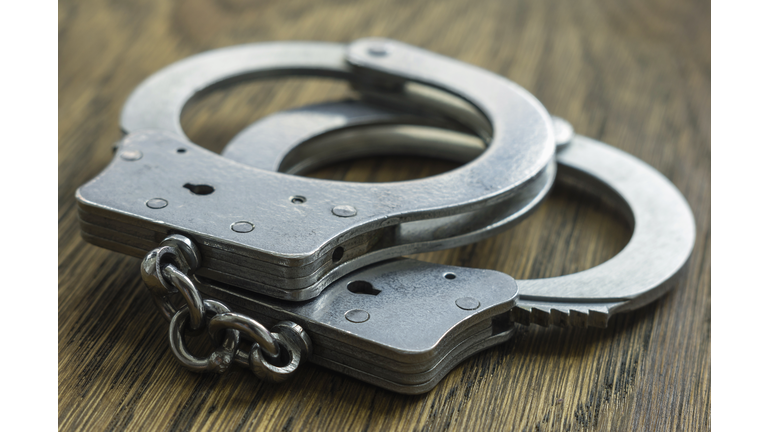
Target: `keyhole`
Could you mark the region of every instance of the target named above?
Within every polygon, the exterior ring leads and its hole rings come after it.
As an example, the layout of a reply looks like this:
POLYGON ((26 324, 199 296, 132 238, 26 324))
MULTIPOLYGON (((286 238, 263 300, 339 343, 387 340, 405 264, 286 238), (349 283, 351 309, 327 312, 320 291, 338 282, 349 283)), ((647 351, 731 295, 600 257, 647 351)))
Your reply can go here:
POLYGON ((182 187, 186 188, 196 195, 206 195, 210 194, 214 192, 214 188, 212 186, 204 184, 197 185, 188 183, 182 187))
POLYGON ((374 288, 372 284, 366 281, 359 280, 348 283, 347 288, 350 292, 357 294, 377 295, 382 291, 374 288))

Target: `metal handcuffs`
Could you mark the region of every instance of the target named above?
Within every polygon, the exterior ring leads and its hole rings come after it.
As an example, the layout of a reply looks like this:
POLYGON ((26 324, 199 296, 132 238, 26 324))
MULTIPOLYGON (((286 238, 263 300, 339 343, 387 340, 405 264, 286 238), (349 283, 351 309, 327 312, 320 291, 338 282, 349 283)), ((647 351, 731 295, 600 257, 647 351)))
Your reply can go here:
MULTIPOLYGON (((77 192, 83 237, 91 243, 135 256, 155 256, 142 271, 155 293, 173 289, 167 282, 175 277, 157 256, 157 244, 184 246, 180 265, 200 293, 231 306, 266 325, 289 321, 296 334, 280 343, 313 362, 394 391, 413 394, 428 391, 459 362, 478 351, 507 340, 514 322, 605 327, 610 316, 645 305, 669 290, 690 256, 696 230, 690 207, 674 185, 647 164, 613 147, 573 134, 566 122, 552 118, 535 98, 511 82, 489 72, 391 40, 362 39, 348 45, 292 42, 247 45, 211 51, 180 61, 156 73, 137 88, 126 103, 120 123, 127 134, 108 169, 77 192), (517 281, 499 272, 432 264, 395 257, 473 243, 510 227, 540 204, 554 181, 556 169, 559 180, 578 184, 616 203, 634 229, 631 240, 618 255, 593 269, 555 278, 517 281), (350 81, 363 100, 316 105, 274 114, 244 129, 218 156, 188 141, 181 129, 178 116, 189 99, 205 90, 242 79, 288 74, 332 76, 350 81), (335 160, 384 153, 435 155, 468 163, 453 171, 425 179, 394 183, 364 184, 318 180, 283 174, 298 173, 335 160)), ((216 358, 218 362, 235 359, 248 365, 248 357, 233 348, 216 358)), ((222 309, 212 319, 221 327, 222 309)), ((176 313, 166 301, 166 315, 176 313)), ((172 347, 180 343, 171 331, 172 347)), ((199 317, 206 310, 198 300, 199 317)), ((251 358, 264 351, 254 347, 251 358)))

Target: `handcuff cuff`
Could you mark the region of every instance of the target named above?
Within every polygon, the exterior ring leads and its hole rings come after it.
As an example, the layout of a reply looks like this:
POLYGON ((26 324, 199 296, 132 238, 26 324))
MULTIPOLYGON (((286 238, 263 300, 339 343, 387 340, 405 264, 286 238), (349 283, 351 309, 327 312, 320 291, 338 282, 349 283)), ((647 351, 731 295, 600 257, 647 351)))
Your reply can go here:
POLYGON ((262 380, 278 382, 290 377, 305 360, 393 391, 412 394, 428 392, 457 364, 477 352, 510 339, 514 324, 606 327, 609 317, 649 304, 671 288, 688 261, 695 239, 695 223, 688 203, 671 182, 647 164, 608 145, 575 134, 567 121, 552 117, 532 95, 509 80, 476 67, 389 39, 362 39, 349 44, 289 42, 242 45, 199 54, 170 65, 144 81, 126 101, 120 122, 125 135, 110 166, 76 192, 83 239, 96 245, 143 259, 140 273, 162 313, 170 321, 169 342, 176 357, 192 371, 224 371, 234 363, 251 369, 262 380), (434 264, 399 257, 466 245, 492 236, 522 220, 542 202, 557 179, 586 189, 612 202, 634 229, 630 241, 619 254, 596 267, 570 275, 536 280, 516 280, 500 272, 434 264), (180 127, 180 114, 189 100, 215 88, 248 79, 290 75, 324 76, 348 80, 360 99, 314 105, 273 114, 247 127, 218 155, 191 143, 180 127), (412 154, 438 157, 466 163, 457 169, 425 179, 375 184, 331 181, 292 176, 338 160, 383 154, 412 154), (189 352, 184 338, 207 332, 216 347, 207 358, 189 352), (183 307, 174 306, 174 297, 183 297, 183 307))

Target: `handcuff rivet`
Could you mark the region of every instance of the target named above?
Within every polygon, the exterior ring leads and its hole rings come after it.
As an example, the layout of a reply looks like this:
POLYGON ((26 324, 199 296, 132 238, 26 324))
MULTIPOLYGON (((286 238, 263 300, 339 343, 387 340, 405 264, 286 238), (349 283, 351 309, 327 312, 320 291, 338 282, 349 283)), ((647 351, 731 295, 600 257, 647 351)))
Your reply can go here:
POLYGON ((137 150, 127 150, 120 153, 121 160, 122 159, 128 161, 135 161, 141 159, 143 155, 141 151, 137 150))
POLYGON ((362 323, 367 321, 370 317, 369 313, 363 310, 357 309, 353 309, 345 312, 345 318, 349 321, 355 323, 362 323))
POLYGON ((168 205, 168 201, 164 199, 160 198, 155 198, 148 200, 146 203, 147 207, 148 207, 152 209, 161 209, 167 206, 168 205))
POLYGON ((231 229, 235 232, 240 233, 246 233, 250 232, 254 229, 254 225, 252 223, 245 221, 238 221, 240 222, 236 222, 231 225, 231 229))
POLYGON ((383 57, 388 55, 389 53, 389 48, 388 46, 383 44, 378 44, 380 45, 375 45, 368 48, 368 54, 369 54, 376 57, 383 57))
POLYGON ((357 211, 355 207, 348 205, 338 205, 333 208, 332 213, 339 217, 352 217, 356 215, 357 211))
POLYGON ((463 297, 456 300, 455 304, 461 309, 466 310, 474 310, 480 308, 480 302, 476 299, 472 297, 463 297))

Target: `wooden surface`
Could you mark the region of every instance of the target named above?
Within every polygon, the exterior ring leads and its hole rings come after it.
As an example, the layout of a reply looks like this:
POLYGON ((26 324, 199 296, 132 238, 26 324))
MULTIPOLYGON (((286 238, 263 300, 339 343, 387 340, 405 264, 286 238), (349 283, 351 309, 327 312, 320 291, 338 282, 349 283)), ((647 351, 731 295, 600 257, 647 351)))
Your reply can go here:
MULTIPOLYGON (((61 430, 395 430, 705 430, 710 429, 710 4, 702 1, 629 0, 625 1, 445 1, 441 2, 189 0, 176 2, 151 0, 113 1, 59 1, 59 424, 61 430), (291 383, 274 386, 261 383, 240 368, 220 376, 192 374, 180 366, 167 348, 167 324, 158 314, 140 280, 137 260, 89 245, 80 238, 74 196, 76 188, 99 173, 112 157, 111 145, 120 138, 118 114, 130 91, 153 72, 177 60, 205 50, 240 43, 279 40, 350 41, 363 36, 387 36, 483 67, 517 82, 537 96, 552 113, 570 120, 577 132, 606 142, 646 161, 667 176, 688 199, 697 220, 697 241, 687 274, 676 289, 656 303, 613 320, 607 329, 567 329, 518 326, 512 342, 486 351, 462 363, 429 394, 404 397, 308 364, 291 383)), ((629 230, 601 200, 558 187, 540 210, 512 231, 467 247, 421 256, 433 262, 499 270, 518 278, 555 276, 588 268, 615 255, 629 239, 629 230)), ((182 120, 190 138, 218 152, 238 130, 268 113, 348 94, 347 86, 332 81, 294 79, 254 83, 213 94, 190 108, 182 120)), ((450 169, 454 165, 430 160, 379 158, 332 166, 315 175, 345 180, 376 181, 415 178, 450 169)))

